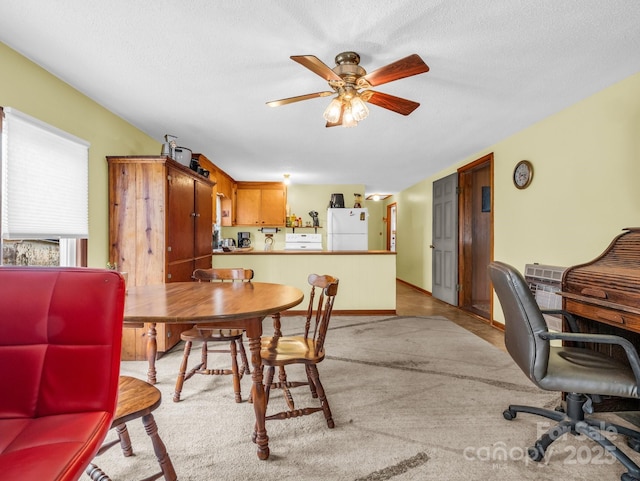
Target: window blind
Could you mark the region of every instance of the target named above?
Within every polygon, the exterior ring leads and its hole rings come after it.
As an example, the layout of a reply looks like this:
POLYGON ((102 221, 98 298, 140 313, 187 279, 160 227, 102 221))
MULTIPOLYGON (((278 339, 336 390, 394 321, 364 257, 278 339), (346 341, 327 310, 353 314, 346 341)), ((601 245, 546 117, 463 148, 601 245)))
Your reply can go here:
POLYGON ((88 155, 89 143, 72 135, 10 107, 3 110, 1 146, 2 182, 2 218, 1 229, 3 238, 12 239, 76 238, 88 238, 88 155))

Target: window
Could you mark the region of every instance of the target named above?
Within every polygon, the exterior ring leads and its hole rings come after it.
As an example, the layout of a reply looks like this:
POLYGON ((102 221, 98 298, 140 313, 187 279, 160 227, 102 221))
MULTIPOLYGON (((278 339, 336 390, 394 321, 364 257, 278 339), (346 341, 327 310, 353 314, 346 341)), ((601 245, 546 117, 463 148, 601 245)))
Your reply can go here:
POLYGON ((22 265, 76 265, 76 240, 88 238, 88 152, 89 144, 85 141, 12 108, 1 109, 0 128, 2 132, 0 156, 0 195, 2 207, 0 211, 0 230, 3 252, 1 263, 14 263, 22 265))

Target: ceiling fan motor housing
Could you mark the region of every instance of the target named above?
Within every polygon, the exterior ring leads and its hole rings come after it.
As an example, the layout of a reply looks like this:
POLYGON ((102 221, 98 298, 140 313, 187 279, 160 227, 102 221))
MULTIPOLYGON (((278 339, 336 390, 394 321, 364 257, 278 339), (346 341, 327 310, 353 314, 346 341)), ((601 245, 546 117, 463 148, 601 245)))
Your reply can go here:
POLYGON ((350 51, 346 52, 342 52, 335 57, 336 66, 332 70, 343 79, 346 83, 355 83, 359 77, 366 75, 366 70, 359 66, 360 56, 355 52, 350 51))
POLYGON ((339 54, 335 57, 335 61, 336 65, 347 64, 354 64, 358 65, 360 61, 360 56, 356 52, 350 51, 346 51, 348 52, 343 52, 339 54))

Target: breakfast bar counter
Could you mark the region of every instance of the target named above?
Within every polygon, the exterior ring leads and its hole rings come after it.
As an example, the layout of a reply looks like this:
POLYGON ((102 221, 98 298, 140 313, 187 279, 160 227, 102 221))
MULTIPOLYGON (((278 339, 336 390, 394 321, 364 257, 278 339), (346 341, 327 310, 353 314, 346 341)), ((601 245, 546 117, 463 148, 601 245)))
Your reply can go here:
POLYGON ((350 251, 338 251, 316 250, 273 250, 269 251, 250 248, 237 248, 228 252, 222 251, 214 251, 214 255, 236 255, 240 254, 261 255, 331 255, 335 256, 346 255, 388 255, 395 256, 397 252, 393 252, 385 250, 350 251))
POLYGON ((213 252, 213 268, 231 268, 238 267, 254 269, 254 281, 284 284, 296 287, 307 293, 307 278, 310 273, 327 274, 339 278, 340 282, 339 294, 335 298, 334 313, 339 314, 396 315, 396 253, 384 250, 362 251, 318 251, 276 250, 268 251, 256 249, 247 251, 213 252))

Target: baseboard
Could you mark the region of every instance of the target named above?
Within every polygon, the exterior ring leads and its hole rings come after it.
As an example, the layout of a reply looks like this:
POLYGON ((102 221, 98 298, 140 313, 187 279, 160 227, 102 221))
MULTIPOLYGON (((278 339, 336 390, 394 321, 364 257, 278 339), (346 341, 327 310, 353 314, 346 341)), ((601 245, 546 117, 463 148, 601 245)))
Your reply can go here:
POLYGON ((410 287, 421 292, 426 295, 431 296, 432 296, 432 293, 431 292, 414 285, 408 282, 398 278, 396 278, 397 281, 410 287))

